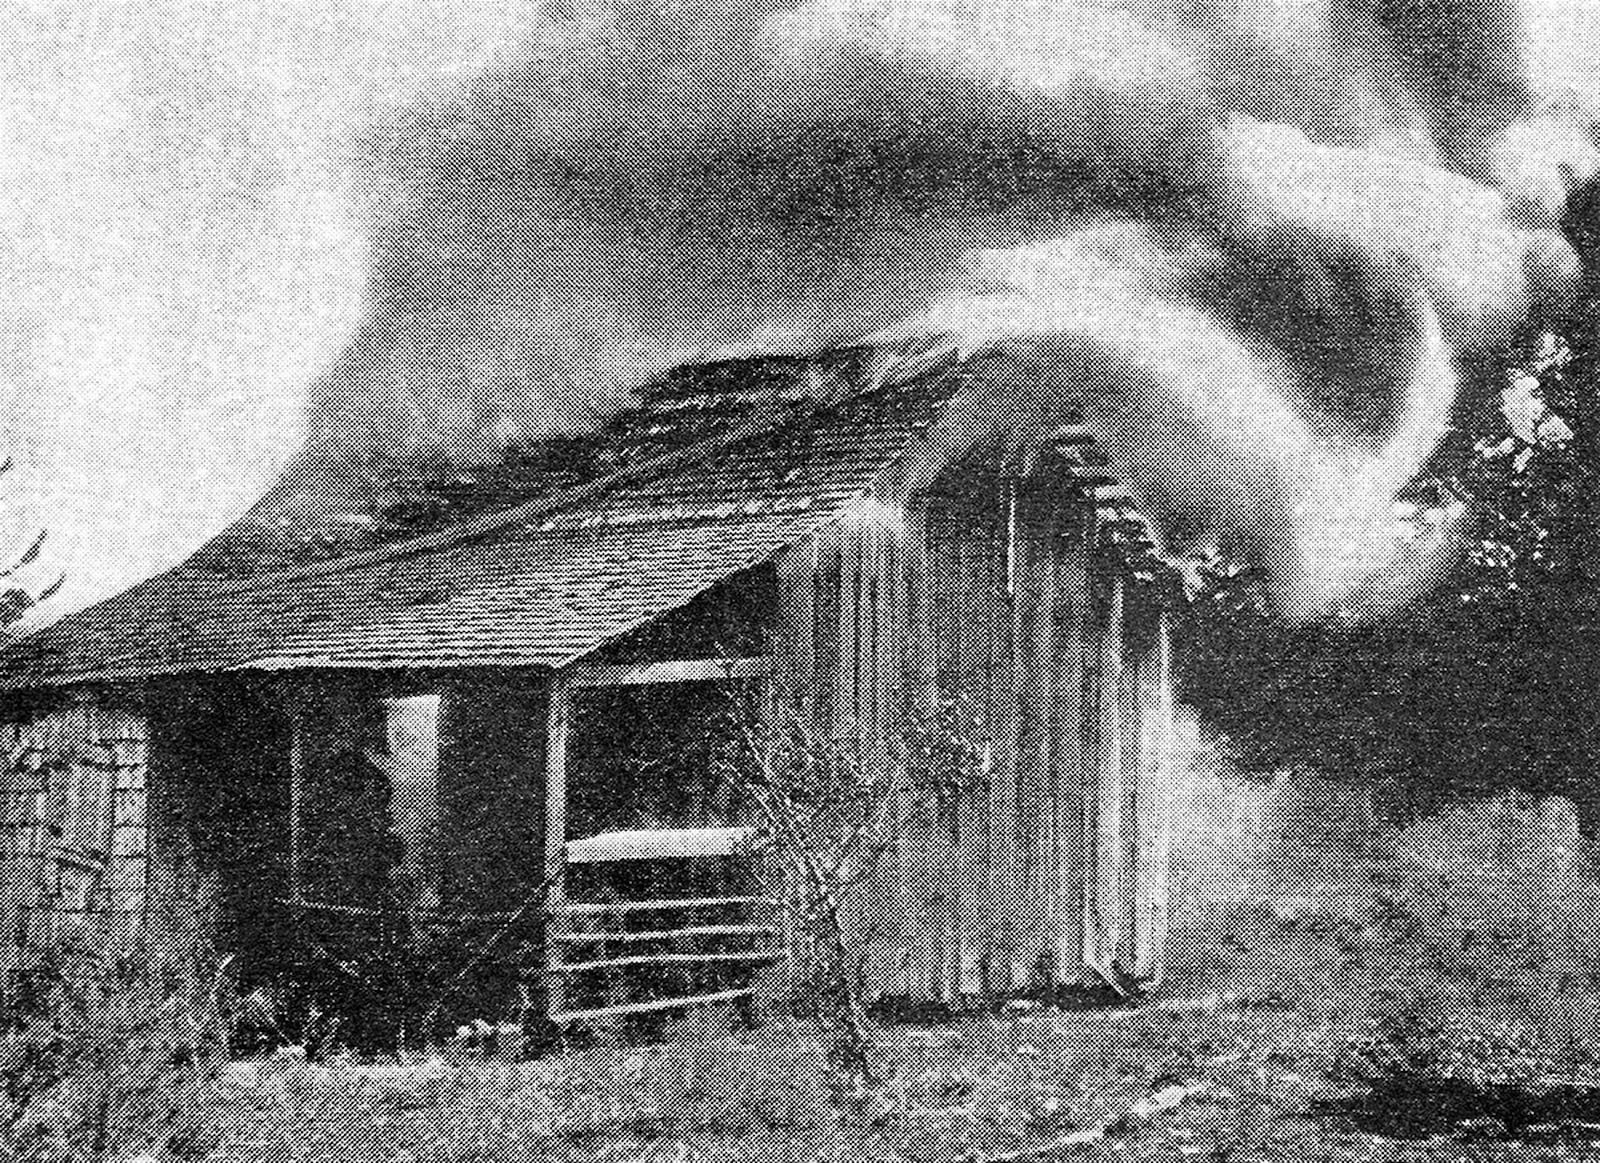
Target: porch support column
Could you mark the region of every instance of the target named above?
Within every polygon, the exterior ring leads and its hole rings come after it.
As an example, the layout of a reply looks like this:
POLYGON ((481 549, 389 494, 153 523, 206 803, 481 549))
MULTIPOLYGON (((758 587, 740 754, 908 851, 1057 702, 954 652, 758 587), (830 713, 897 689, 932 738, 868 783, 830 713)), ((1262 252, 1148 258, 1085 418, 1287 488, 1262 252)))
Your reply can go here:
POLYGON ((281 702, 289 727, 288 812, 288 895, 292 906, 298 907, 303 899, 303 810, 305 791, 304 719, 300 693, 286 686, 282 688, 281 702))
POLYGON ((544 947, 549 1013, 556 1013, 565 1007, 565 984, 559 969, 561 958, 560 937, 565 933, 565 872, 567 751, 572 717, 572 695, 569 675, 561 671, 554 671, 548 682, 545 751, 545 828, 546 926, 544 947))

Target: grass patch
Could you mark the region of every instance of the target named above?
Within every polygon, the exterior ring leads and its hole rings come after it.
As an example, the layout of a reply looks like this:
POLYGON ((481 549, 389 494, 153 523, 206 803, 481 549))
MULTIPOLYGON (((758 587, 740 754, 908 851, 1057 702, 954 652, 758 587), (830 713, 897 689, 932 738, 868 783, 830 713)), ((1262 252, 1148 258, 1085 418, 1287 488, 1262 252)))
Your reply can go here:
MULTIPOLYGON (((739 1030, 727 1011, 708 1011, 674 1024, 647 1046, 605 1041, 535 1061, 509 1061, 466 1047, 375 1062, 336 1055, 316 1063, 293 1051, 229 1065, 188 1112, 193 1158, 252 1160, 376 1159, 390 1163, 549 1160, 961 1161, 1090 1158, 1130 1160, 1308 1160, 1533 1159, 1598 1154, 1600 1065, 1590 1047, 1600 1046, 1600 944, 1590 936, 1600 907, 1600 883, 1558 809, 1509 800, 1445 815, 1402 831, 1343 829, 1321 837, 1266 828, 1264 841, 1236 852, 1225 876, 1192 879, 1175 900, 1175 972, 1167 993, 1140 1005, 1084 1010, 1022 1009, 920 1025, 880 1025, 889 1082, 843 1113, 832 1103, 822 1068, 826 1047, 811 1024, 779 1018, 739 1030)), ((157 1157, 184 1158, 169 1136, 157 1157)))

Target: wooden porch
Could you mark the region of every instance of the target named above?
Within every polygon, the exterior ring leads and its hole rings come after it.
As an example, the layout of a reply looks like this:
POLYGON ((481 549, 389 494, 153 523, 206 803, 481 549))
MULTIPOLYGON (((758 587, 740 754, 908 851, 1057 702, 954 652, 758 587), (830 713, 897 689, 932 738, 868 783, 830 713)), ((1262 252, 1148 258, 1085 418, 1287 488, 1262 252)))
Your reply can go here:
POLYGON ((749 972, 782 960, 785 954, 782 902, 764 893, 759 839, 753 827, 733 824, 612 830, 580 837, 570 837, 567 798, 575 701, 587 690, 672 683, 746 683, 763 690, 773 671, 770 656, 578 665, 552 675, 547 689, 545 839, 546 900, 545 983, 549 1019, 559 1024, 605 1020, 723 1002, 741 1003, 755 995, 749 972), (607 871, 631 865, 650 870, 673 869, 677 883, 713 881, 719 895, 660 897, 660 876, 606 876, 607 871), (653 994, 641 997, 630 979, 656 979, 653 994), (589 897, 573 882, 592 871, 589 888, 609 898, 589 897), (625 882, 628 896, 616 895, 618 878, 625 882))

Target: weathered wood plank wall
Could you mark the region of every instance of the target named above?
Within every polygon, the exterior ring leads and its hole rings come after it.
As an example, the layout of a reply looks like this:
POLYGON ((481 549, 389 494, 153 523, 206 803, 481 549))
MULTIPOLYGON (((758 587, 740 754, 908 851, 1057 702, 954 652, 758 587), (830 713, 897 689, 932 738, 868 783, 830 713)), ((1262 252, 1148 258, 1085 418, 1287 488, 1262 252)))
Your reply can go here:
POLYGON ((111 956, 126 952, 139 937, 146 893, 148 728, 140 700, 124 693, 85 689, 65 695, 47 706, 29 708, 0 726, 5 765, 0 774, 0 967, 11 971, 24 963, 29 951, 60 947, 111 956))
POLYGON ((1030 727, 1017 759, 1026 776, 1004 808, 1024 839, 1023 868, 1005 913, 1021 931, 1015 943, 1023 955, 1023 971, 1058 982, 1074 982, 1081 973, 1085 870, 1082 773, 1091 758, 1093 734, 1089 732, 1093 693, 1090 651, 1095 632, 1092 558, 1094 533, 1093 512, 1076 492, 1049 477, 1034 477, 1020 498, 1015 552, 1021 563, 1013 600, 1016 610, 1014 645, 1019 675, 1017 716, 1030 727))
POLYGON ((942 707, 988 748, 987 787, 945 807, 900 819, 893 849, 872 884, 858 894, 850 917, 869 990, 934 999, 1108 980, 1121 984, 1159 976, 1166 904, 1166 802, 1171 722, 1170 647, 1159 603, 1101 551, 1096 499, 1050 465, 1017 480, 993 461, 949 470, 927 493, 900 504, 869 498, 780 559, 775 673, 788 691, 808 698, 819 729, 862 749, 867 762, 888 762, 901 726, 942 707))
POLYGON ((1137 979, 1159 980, 1164 969, 1170 882, 1172 767, 1174 760, 1172 653, 1169 622, 1159 611, 1141 609, 1138 664, 1133 676, 1136 693, 1133 713, 1124 722, 1137 736, 1137 770, 1129 774, 1137 803, 1132 818, 1136 821, 1133 898, 1130 903, 1133 944, 1125 959, 1137 979))

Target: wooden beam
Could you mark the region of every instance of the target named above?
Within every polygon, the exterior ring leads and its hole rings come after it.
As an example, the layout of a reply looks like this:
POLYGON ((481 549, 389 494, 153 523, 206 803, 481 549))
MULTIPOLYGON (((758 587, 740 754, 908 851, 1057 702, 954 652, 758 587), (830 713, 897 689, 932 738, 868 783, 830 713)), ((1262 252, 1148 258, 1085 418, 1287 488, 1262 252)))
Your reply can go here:
POLYGON ((690 926, 675 930, 616 932, 586 932, 565 934, 559 939, 564 944, 629 943, 710 937, 743 937, 778 936, 781 930, 774 926, 738 924, 690 926))
POLYGON ((783 658, 783 665, 774 667, 774 673, 786 676, 781 684, 769 683, 769 693, 783 696, 788 707, 799 708, 801 696, 814 690, 816 669, 816 607, 818 595, 818 578, 819 532, 813 531, 802 542, 786 551, 779 559, 779 632, 774 646, 783 658))
POLYGON ((669 998, 582 1010, 550 1013, 550 1020, 557 1023, 568 1022, 667 1010, 749 997, 753 995, 754 989, 749 987, 706 994, 669 998))
POLYGON ((572 715, 572 694, 566 675, 558 671, 551 675, 547 688, 545 755, 545 873, 548 884, 547 901, 549 908, 545 946, 549 1011, 559 1010, 565 1001, 565 988, 558 969, 558 940, 564 931, 561 908, 565 900, 566 793, 568 746, 572 715))
POLYGON ((635 860, 720 857, 749 854, 756 848, 756 830, 752 827, 708 827, 683 829, 651 829, 606 833, 566 842, 566 865, 623 862, 635 860))
POLYGON ((1157 611, 1152 642, 1147 646, 1140 668, 1140 765, 1138 779, 1140 806, 1137 822, 1136 897, 1134 904, 1134 953, 1130 973, 1148 985, 1159 983, 1164 967, 1170 897, 1170 877, 1172 769, 1174 719, 1170 628, 1165 610, 1157 611))
POLYGON ((283 706, 289 721, 289 766, 288 811, 289 875, 288 896, 292 905, 298 906, 303 897, 303 809, 305 794, 304 726, 301 699, 298 691, 290 690, 285 692, 283 706))
POLYGON ((840 524, 840 592, 838 633, 839 647, 837 684, 838 700, 835 706, 835 727, 842 727, 858 741, 862 730, 861 683, 862 541, 864 526, 859 521, 840 524))
POLYGON ((748 905, 776 906, 779 902, 775 898, 760 896, 732 896, 724 897, 646 901, 584 902, 552 902, 551 911, 574 915, 600 915, 635 912, 654 912, 748 905))
POLYGON ((1096 752, 1090 739, 1096 727, 1088 721, 1098 714, 1091 685, 1098 665, 1093 634, 1092 560, 1096 533, 1093 508, 1070 494, 1059 501, 1053 596, 1053 644, 1049 774, 1052 807, 1049 817, 1044 860, 1052 886, 1053 963, 1058 973, 1079 981, 1083 973, 1088 868, 1085 841, 1088 819, 1084 796, 1096 752))
POLYGON ((1124 581, 1119 573, 1103 574, 1104 610, 1095 623, 1097 665, 1093 671, 1095 683, 1093 749, 1088 767, 1087 881, 1084 961, 1111 985, 1118 986, 1117 961, 1123 938, 1124 846, 1123 811, 1125 791, 1121 740, 1124 602, 1124 581))
POLYGON ((776 950, 734 952, 645 954, 557 964, 556 972, 570 974, 604 969, 652 966, 730 963, 771 963, 784 956, 776 950))
POLYGON ((772 673, 772 659, 764 657, 706 658, 686 660, 669 660, 630 664, 602 664, 574 665, 563 672, 570 687, 574 689, 680 682, 711 681, 764 677, 772 673))

